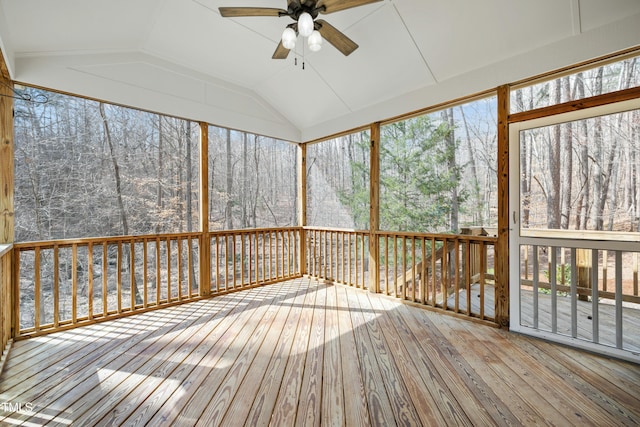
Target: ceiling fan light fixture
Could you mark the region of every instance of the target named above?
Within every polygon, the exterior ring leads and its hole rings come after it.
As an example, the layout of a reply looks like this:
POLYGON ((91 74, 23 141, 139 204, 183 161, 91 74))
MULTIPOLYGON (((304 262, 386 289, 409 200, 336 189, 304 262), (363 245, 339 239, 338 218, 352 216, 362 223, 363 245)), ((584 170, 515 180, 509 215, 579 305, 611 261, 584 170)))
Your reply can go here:
POLYGON ((309 37, 314 30, 314 24, 312 16, 308 12, 303 12, 298 19, 298 30, 300 34, 304 37, 309 37))
POLYGON ((296 41, 297 36, 295 32, 292 28, 288 27, 283 31, 282 36, 282 43, 283 47, 290 50, 294 49, 296 41))
POLYGON ((310 50, 314 52, 318 51, 321 49, 322 45, 322 37, 319 31, 315 30, 314 30, 308 38, 308 45, 310 50))

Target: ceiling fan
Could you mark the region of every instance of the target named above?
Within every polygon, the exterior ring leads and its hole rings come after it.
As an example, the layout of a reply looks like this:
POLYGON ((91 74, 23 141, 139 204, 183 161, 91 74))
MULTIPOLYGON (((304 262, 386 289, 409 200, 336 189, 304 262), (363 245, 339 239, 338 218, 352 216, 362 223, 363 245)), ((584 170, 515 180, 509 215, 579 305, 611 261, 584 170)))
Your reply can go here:
POLYGON ((256 7, 219 7, 221 16, 227 17, 269 16, 278 17, 287 16, 292 18, 295 22, 286 26, 281 39, 272 57, 274 59, 286 59, 290 50, 294 48, 298 34, 308 38, 309 48, 313 51, 319 50, 324 38, 346 56, 350 54, 358 48, 357 44, 340 31, 322 19, 316 19, 319 14, 327 14, 377 2, 383 0, 287 0, 287 9, 256 7))

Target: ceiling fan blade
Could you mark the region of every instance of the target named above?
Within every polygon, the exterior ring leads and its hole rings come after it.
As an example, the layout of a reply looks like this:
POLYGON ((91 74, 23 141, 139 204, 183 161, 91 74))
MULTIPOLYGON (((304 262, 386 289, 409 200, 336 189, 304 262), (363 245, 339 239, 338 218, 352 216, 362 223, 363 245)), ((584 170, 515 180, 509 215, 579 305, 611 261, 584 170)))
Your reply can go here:
POLYGON ((322 19, 317 19, 316 22, 319 26, 318 30, 324 39, 325 39, 346 56, 350 55, 354 51, 358 48, 358 45, 337 29, 322 19))
POLYGON ((372 3, 378 2, 383 0, 319 0, 316 5, 316 8, 322 8, 324 5, 324 9, 319 12, 326 14, 331 13, 372 3))
POLYGON ((282 41, 280 41, 272 57, 272 59, 286 59, 290 51, 290 50, 283 47, 282 41))
POLYGON ((222 17, 237 17, 260 16, 269 16, 278 17, 283 15, 287 15, 287 11, 282 9, 274 8, 248 7, 220 7, 219 11, 222 17))

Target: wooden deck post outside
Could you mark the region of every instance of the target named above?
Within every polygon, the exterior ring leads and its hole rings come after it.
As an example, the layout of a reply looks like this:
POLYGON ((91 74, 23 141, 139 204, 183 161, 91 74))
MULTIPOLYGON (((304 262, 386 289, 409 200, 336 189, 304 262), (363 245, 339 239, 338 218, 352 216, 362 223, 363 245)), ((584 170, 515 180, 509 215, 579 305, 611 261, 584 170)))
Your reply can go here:
POLYGON ((199 245, 199 264, 200 286, 200 292, 202 296, 209 296, 211 292, 211 256, 210 244, 208 236, 209 230, 209 198, 208 181, 209 177, 208 166, 208 124, 204 122, 200 122, 200 154, 199 158, 200 162, 199 175, 200 182, 199 189, 200 208, 199 217, 200 238, 199 245))
POLYGON ((509 123, 510 97, 510 89, 508 85, 501 85, 497 90, 498 117, 497 142, 498 200, 498 239, 495 251, 495 272, 496 276, 495 293, 495 314, 496 322, 502 327, 509 327, 509 203, 509 123))
POLYGON ((370 215, 369 238, 369 263, 368 267, 369 275, 369 291, 375 293, 379 292, 379 283, 380 279, 379 266, 379 247, 377 231, 379 231, 379 205, 380 183, 380 123, 376 122, 371 125, 370 137, 371 141, 370 150, 370 215))
POLYGON ((299 264, 300 274, 304 275, 307 274, 307 255, 306 232, 304 228, 307 224, 307 187, 306 144, 298 144, 297 155, 297 182, 298 187, 297 192, 297 198, 298 226, 301 227, 299 237, 300 235, 299 248, 299 264))
POLYGON ((14 157, 13 126, 13 84, 10 78, 7 67, 0 51, 0 244, 10 243, 14 243, 14 157))
MULTIPOLYGON (((590 289, 592 288, 591 278, 592 274, 592 249, 586 249, 578 248, 576 252, 577 280, 577 285, 579 288, 590 289)), ((581 301, 588 301, 589 299, 587 293, 582 295, 578 295, 578 299, 581 301)))

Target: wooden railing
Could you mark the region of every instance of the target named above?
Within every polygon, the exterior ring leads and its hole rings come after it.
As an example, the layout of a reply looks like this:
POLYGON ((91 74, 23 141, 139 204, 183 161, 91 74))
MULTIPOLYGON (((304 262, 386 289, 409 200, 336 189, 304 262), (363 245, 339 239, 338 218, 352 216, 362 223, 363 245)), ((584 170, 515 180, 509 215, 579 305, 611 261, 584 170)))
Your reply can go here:
POLYGON ((12 311, 18 325, 14 333, 16 337, 33 336, 144 311, 196 300, 209 296, 280 281, 301 276, 297 258, 299 249, 299 228, 280 229, 240 230, 218 232, 169 234, 152 236, 131 236, 20 243, 14 245, 14 304, 12 311), (209 243, 211 256, 209 260, 211 283, 200 284, 200 241, 209 243))
POLYGON ((489 321, 495 321, 495 287, 494 266, 496 237, 460 235, 412 233, 378 232, 380 260, 380 290, 385 294, 435 308, 489 321))
POLYGON ((369 231, 342 230, 314 227, 305 227, 306 237, 306 244, 307 272, 312 277, 364 289, 368 289, 368 277, 369 231))
MULTIPOLYGON (((434 308, 488 321, 495 322, 495 290, 494 263, 496 238, 482 236, 388 232, 380 231, 375 233, 379 250, 379 292, 398 298, 434 308)), ((313 277, 360 288, 368 288, 369 266, 369 231, 342 230, 306 227, 307 273, 313 277)))
POLYGON ((550 290, 552 278, 560 292, 568 292, 571 280, 571 272, 575 270, 577 293, 583 299, 591 295, 591 289, 599 289, 600 298, 615 299, 616 280, 624 280, 626 285, 621 296, 623 301, 640 304, 639 281, 640 238, 638 233, 629 233, 562 230, 524 230, 522 234, 525 240, 537 243, 550 242, 549 246, 534 244, 521 246, 522 257, 521 285, 536 287, 550 290), (619 255, 623 260, 620 278, 615 274, 616 260, 619 255), (623 246, 627 246, 628 250, 623 250, 623 246), (538 275, 543 273, 543 279, 538 275), (556 256, 550 256, 554 252, 556 256))
POLYGON ((300 276, 299 260, 300 228, 289 228, 222 231, 208 233, 211 249, 211 293, 213 294, 255 286, 279 282, 300 276))
POLYGON ((35 335, 52 330, 59 330, 98 320, 117 317, 121 315, 196 299, 200 296, 197 268, 198 233, 150 236, 93 238, 15 244, 15 291, 19 304, 15 307, 19 320, 19 336, 35 335))
POLYGON ((0 363, 0 373, 8 350, 8 345, 12 338, 13 311, 12 306, 12 290, 11 286, 12 282, 12 245, 0 245, 0 341, 2 357, 0 363))
MULTIPOLYGON (((363 289, 369 289, 369 231, 290 227, 263 229, 79 239, 14 244, 13 259, 5 253, 2 258, 4 284, 13 283, 12 298, 2 300, 15 324, 14 337, 32 336, 243 289, 282 281, 301 276, 301 262, 309 276, 363 289), (200 284, 200 242, 210 245, 208 264, 210 283, 200 284), (300 237, 304 229, 304 249, 300 237)), ((379 292, 423 305, 489 321, 494 321, 493 250, 496 239, 491 237, 381 232, 374 234, 379 247, 379 292)), ((11 334, 10 319, 1 326, 11 334)))
POLYGON ((520 295, 521 305, 519 322, 524 326, 566 335, 622 349, 630 348, 637 352, 636 331, 628 326, 624 327, 626 316, 635 318, 640 302, 638 273, 640 256, 640 241, 637 233, 620 234, 601 232, 575 232, 563 230, 553 230, 535 231, 525 230, 520 240, 520 295))

